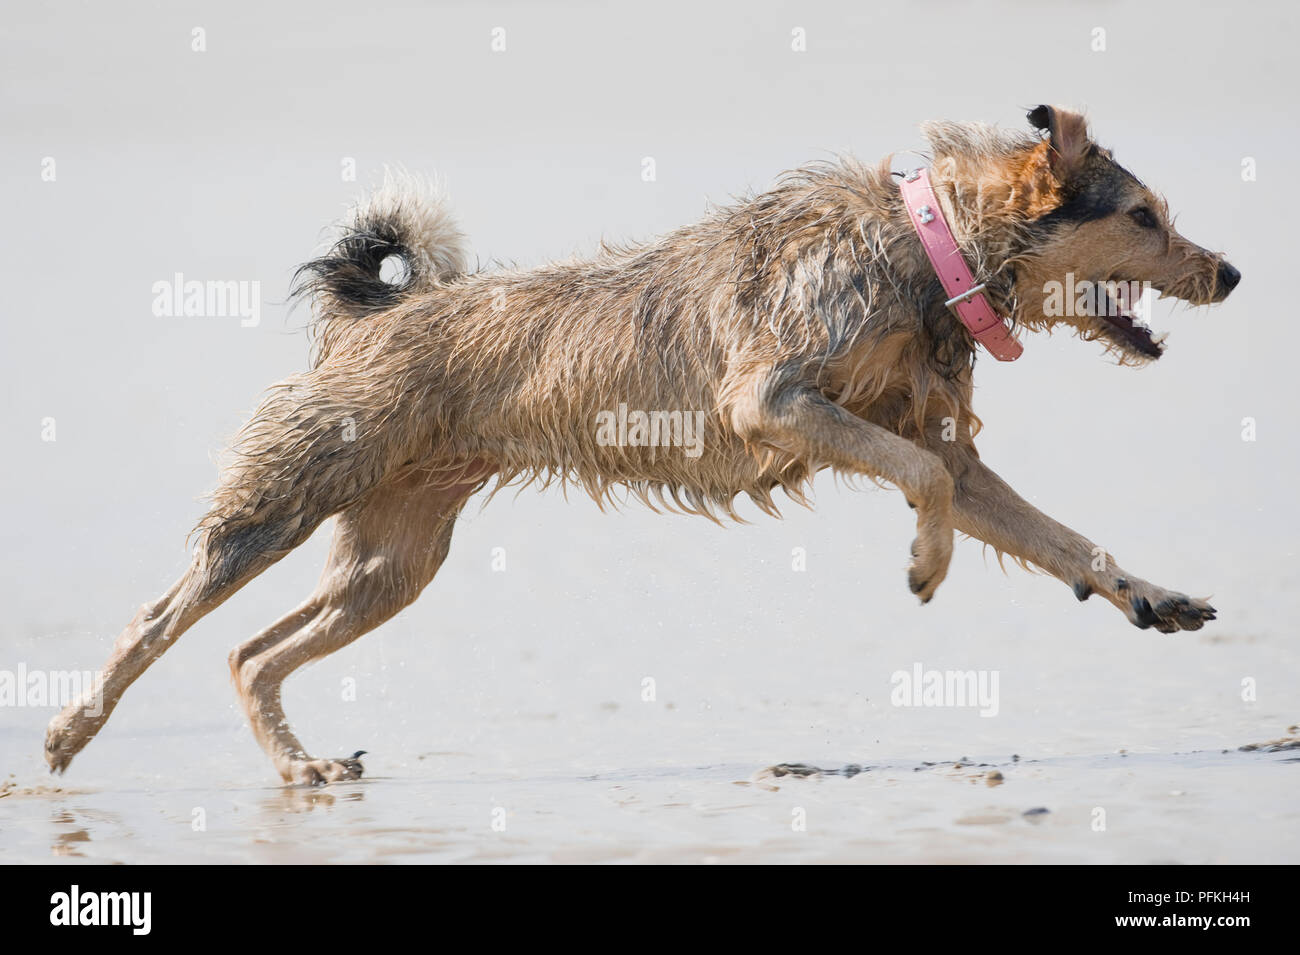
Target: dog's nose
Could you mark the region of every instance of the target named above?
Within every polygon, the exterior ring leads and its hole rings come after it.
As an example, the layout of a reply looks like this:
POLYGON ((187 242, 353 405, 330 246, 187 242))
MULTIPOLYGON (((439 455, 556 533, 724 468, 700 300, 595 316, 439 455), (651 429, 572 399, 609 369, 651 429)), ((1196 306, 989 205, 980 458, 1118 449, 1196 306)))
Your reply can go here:
POLYGON ((1224 295, 1232 291, 1239 283, 1241 279, 1241 273, 1234 267, 1225 260, 1220 262, 1217 274, 1217 282, 1224 295))

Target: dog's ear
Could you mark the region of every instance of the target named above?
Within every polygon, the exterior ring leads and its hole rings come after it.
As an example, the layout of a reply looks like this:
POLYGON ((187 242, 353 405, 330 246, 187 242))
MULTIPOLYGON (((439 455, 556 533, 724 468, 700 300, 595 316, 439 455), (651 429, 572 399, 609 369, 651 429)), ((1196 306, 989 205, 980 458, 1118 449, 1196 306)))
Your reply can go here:
POLYGON ((1027 117, 1030 124, 1034 129, 1049 132, 1049 162, 1053 173, 1059 181, 1065 181, 1080 169, 1093 147, 1089 134, 1086 120, 1081 114, 1058 107, 1039 105, 1028 112, 1027 117))

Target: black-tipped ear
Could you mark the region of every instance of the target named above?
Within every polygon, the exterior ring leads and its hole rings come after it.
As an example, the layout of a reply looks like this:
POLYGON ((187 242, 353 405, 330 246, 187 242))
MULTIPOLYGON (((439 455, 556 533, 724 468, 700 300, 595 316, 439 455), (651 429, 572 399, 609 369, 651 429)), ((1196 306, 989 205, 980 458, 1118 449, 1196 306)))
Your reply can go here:
POLYGON ((1040 105, 1026 113, 1029 123, 1036 129, 1049 132, 1050 151, 1049 156, 1052 172, 1062 183, 1080 170, 1093 148, 1085 119, 1081 114, 1064 108, 1040 105))
POLYGON ((1049 105, 1038 105, 1027 113, 1027 118, 1032 128, 1042 131, 1047 131, 1051 129, 1052 109, 1049 105))

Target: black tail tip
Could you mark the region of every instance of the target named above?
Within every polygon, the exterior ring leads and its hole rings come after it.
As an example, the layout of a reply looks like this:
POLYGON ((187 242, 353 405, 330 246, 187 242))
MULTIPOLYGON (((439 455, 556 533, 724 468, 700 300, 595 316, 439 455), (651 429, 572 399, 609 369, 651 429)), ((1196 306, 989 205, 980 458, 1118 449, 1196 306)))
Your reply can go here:
POLYGON ((381 222, 364 229, 350 230, 326 255, 303 264, 296 271, 290 293, 292 298, 313 298, 324 295, 362 315, 396 306, 415 286, 419 277, 417 259, 395 226, 381 222), (398 260, 402 266, 394 281, 389 281, 381 274, 385 263, 389 258, 398 260))

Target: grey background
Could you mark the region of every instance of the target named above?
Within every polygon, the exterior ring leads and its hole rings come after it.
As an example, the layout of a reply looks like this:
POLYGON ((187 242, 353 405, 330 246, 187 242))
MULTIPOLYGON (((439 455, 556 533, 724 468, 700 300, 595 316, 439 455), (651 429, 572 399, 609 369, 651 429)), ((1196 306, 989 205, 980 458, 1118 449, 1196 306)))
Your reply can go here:
MULTIPOLYGON (((186 564, 183 541, 215 479, 213 458, 270 383, 306 366, 305 316, 282 305, 290 274, 386 162, 441 176, 477 257, 529 265, 592 250, 597 240, 647 238, 699 216, 708 201, 767 186, 782 170, 844 151, 866 159, 923 147, 916 124, 935 117, 1023 126, 1025 108, 1044 101, 1087 108, 1097 140, 1169 200, 1187 237, 1228 254, 1245 276, 1229 303, 1210 310, 1157 309, 1155 325, 1173 330, 1167 357, 1146 370, 1119 369, 1069 335, 1031 337, 1019 363, 978 362, 982 456, 1035 504, 1111 549, 1125 567, 1162 585, 1213 597, 1221 616, 1203 636, 1138 633, 1100 599, 1078 606, 1064 585, 1011 568, 1005 577, 975 542, 963 542, 934 603, 918 609, 904 582, 912 516, 897 493, 849 490, 820 477, 815 513, 788 504, 786 520, 720 529, 695 517, 658 517, 639 506, 603 516, 586 499, 527 491, 466 512, 445 568, 413 609, 288 684, 285 706, 308 746, 323 756, 367 747, 373 776, 573 773, 721 764, 734 776, 782 759, 858 761, 1024 750, 1090 755, 1138 745, 1160 753, 1228 747, 1279 733, 1296 717, 1296 324, 1294 320, 1295 8, 1278 2, 1242 12, 1227 4, 765 4, 56 4, 7 9, 0 25, 3 381, 2 666, 97 668, 138 604, 161 593, 186 564), (890 709, 888 674, 915 662, 1002 671, 1003 717, 890 709), (151 284, 180 270, 189 278, 260 280, 263 320, 154 317, 151 284), (359 679, 360 700, 340 707, 337 686, 346 675, 359 679), (643 676, 658 680, 659 706, 639 703, 643 676), (1260 679, 1260 702, 1240 702, 1240 679, 1260 679), (808 572, 790 572, 791 548, 807 548, 808 572), (491 573, 491 548, 506 548, 508 571, 491 573), (1240 440, 1243 417, 1258 419, 1258 442, 1240 440), (356 158, 358 182, 340 181, 342 158, 356 158), (1258 161, 1258 182, 1242 182, 1242 157, 1258 161), (57 418, 57 442, 40 441, 44 417, 57 418), (507 51, 490 51, 492 28, 506 28, 507 51), (1090 51, 1092 28, 1107 30, 1107 51, 1090 51), (194 26, 206 29, 207 52, 190 51, 194 26), (807 30, 807 52, 791 51, 792 28, 807 30), (57 182, 40 181, 45 156, 57 160, 57 182), (657 182, 641 181, 644 156, 655 157, 657 182), (464 759, 416 761, 420 748, 464 759)), ((108 789, 128 779, 274 782, 234 705, 224 655, 309 593, 323 558, 327 529, 200 624, 135 687, 68 779, 108 789)), ((0 770, 39 780, 41 730, 50 712, 0 713, 0 770)), ((1213 830, 1231 851, 1296 855, 1295 815, 1283 832, 1213 830)), ((629 845, 673 844, 659 819, 607 823, 629 845)), ((1176 830, 1141 858, 1203 845, 1176 830)), ((1220 822, 1228 811, 1212 797, 1200 809, 1220 822)), ((1230 774, 1220 799, 1246 799, 1230 774)), ((734 844, 762 842, 741 823, 734 844)), ((931 805, 950 824, 949 795, 931 805)), ((927 843, 895 851, 960 851, 927 843)), ((134 857, 129 824, 118 855, 134 857)))

